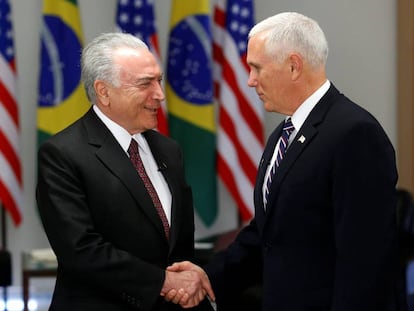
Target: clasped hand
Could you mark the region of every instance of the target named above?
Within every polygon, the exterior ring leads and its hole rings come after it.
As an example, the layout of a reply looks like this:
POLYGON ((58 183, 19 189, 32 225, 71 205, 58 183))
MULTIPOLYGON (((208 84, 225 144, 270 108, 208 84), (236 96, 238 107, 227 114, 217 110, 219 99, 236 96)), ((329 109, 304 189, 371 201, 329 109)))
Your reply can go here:
POLYGON ((184 262, 179 262, 167 267, 164 285, 161 291, 161 294, 166 301, 170 301, 176 304, 180 304, 184 308, 188 308, 196 306, 204 299, 206 295, 213 301, 216 299, 207 275, 202 268, 188 261, 182 261, 184 262))

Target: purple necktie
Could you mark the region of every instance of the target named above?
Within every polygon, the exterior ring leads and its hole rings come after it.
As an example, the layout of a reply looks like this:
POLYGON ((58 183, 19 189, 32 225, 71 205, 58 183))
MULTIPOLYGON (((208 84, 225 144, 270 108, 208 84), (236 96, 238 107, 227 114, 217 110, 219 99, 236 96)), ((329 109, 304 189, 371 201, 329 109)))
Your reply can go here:
POLYGON ((291 121, 291 117, 288 117, 285 121, 277 153, 275 161, 269 173, 269 176, 266 183, 265 194, 265 202, 267 205, 270 188, 270 187, 274 177, 276 170, 280 164, 283 158, 285 153, 288 146, 289 137, 290 135, 294 130, 295 129, 291 121))
POLYGON ((130 145, 128 149, 128 153, 133 164, 142 180, 144 184, 146 189, 150 196, 157 212, 161 220, 163 225, 166 238, 169 239, 169 229, 170 229, 168 221, 163 208, 161 202, 155 189, 150 179, 147 174, 141 158, 139 152, 138 144, 135 139, 131 139, 130 145))

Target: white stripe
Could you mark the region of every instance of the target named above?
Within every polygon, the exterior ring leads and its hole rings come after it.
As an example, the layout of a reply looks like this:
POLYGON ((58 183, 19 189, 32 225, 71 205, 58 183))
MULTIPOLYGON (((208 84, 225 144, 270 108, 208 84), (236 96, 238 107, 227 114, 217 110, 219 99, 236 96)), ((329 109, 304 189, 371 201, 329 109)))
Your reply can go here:
POLYGON ((17 155, 19 155, 19 153, 20 147, 18 143, 19 141, 19 130, 16 126, 8 112, 4 107, 2 102, 0 100, 0 131, 2 131, 11 145, 17 155))
POLYGON ((0 152, 0 168, 1 166, 0 175, 0 180, 2 180, 9 192, 10 192, 11 196, 15 202, 20 213, 21 215, 22 213, 22 205, 23 207, 22 201, 23 197, 22 193, 22 189, 14 172, 7 161, 4 157, 3 153, 0 152))
MULTIPOLYGON (((218 35, 213 40, 221 47, 224 54, 225 59, 230 63, 236 77, 236 81, 239 86, 240 90, 253 109, 252 109, 258 117, 258 119, 264 119, 264 113, 262 105, 254 89, 247 85, 249 75, 247 71, 246 73, 245 67, 241 60, 236 46, 230 35, 216 24, 214 24, 214 30, 218 35), (222 45, 217 41, 218 36, 223 36, 224 40, 222 45)), ((216 78, 220 83, 221 78, 220 76, 216 78)), ((217 63, 214 65, 217 66, 217 63)))
POLYGON ((209 35, 203 25, 193 16, 187 16, 186 21, 193 33, 198 39, 199 43, 202 45, 205 52, 205 55, 209 56, 213 54, 211 53, 212 49, 211 44, 209 37, 209 35))
POLYGON ((224 0, 217 0, 215 4, 215 7, 217 7, 222 11, 224 12, 225 10, 225 5, 226 1, 224 0))
POLYGON ((2 82, 5 86, 6 88, 13 98, 16 98, 16 76, 7 62, 1 54, 0 55, 0 78, 2 82))
MULTIPOLYGON (((227 113, 233 121, 233 123, 236 129, 236 134, 240 141, 244 149, 254 164, 258 163, 260 159, 263 147, 261 142, 257 140, 256 136, 252 132, 245 122, 238 105, 235 96, 227 83, 223 80, 221 87, 221 104, 223 108, 227 111, 227 113)), ((223 131, 219 131, 218 137, 218 146, 219 150, 222 146, 222 143, 220 143, 220 136, 223 131)))
POLYGON ((239 161, 234 147, 232 142, 221 127, 219 130, 222 134, 220 137, 223 146, 219 149, 219 152, 233 174, 234 180, 237 187, 238 192, 244 203, 246 205, 253 215, 253 185, 252 185, 242 169, 240 169, 242 165, 239 161))
POLYGON ((64 97, 63 92, 64 88, 63 83, 64 85, 64 79, 62 73, 62 62, 59 55, 57 44, 52 34, 44 20, 43 21, 41 31, 42 42, 45 46, 46 50, 50 57, 50 69, 53 73, 54 87, 54 92, 53 105, 58 104, 62 102, 64 97))
MULTIPOLYGON (((263 147, 262 141, 258 140, 252 129, 256 126, 263 127, 263 124, 248 124, 249 121, 244 118, 239 104, 240 98, 237 98, 236 94, 229 84, 223 78, 223 72, 222 64, 216 62, 219 60, 214 59, 213 74, 214 81, 220 85, 219 103, 224 111, 225 110, 232 122, 235 128, 235 133, 241 146, 255 166, 259 162, 263 147)), ((264 113, 263 106, 253 88, 247 86, 249 74, 239 55, 238 49, 230 34, 220 25, 213 23, 213 39, 215 44, 220 48, 225 60, 231 67, 234 74, 234 82, 237 86, 247 104, 250 105, 252 112, 256 114, 257 119, 262 121, 264 118, 264 113)), ((244 203, 253 215, 253 193, 254 181, 250 181, 243 168, 243 163, 240 163, 237 154, 234 143, 224 130, 224 124, 219 124, 217 139, 217 148, 219 153, 228 166, 233 175, 237 190, 244 203)), ((226 5, 226 1, 222 0, 217 0, 215 8, 219 8, 225 15, 226 5)))

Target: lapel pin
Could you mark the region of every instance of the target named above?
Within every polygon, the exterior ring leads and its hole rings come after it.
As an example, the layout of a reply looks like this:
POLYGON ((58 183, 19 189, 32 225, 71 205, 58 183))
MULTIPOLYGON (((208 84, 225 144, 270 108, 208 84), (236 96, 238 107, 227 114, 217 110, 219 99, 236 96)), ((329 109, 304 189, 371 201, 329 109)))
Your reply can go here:
POLYGON ((305 142, 306 138, 302 135, 301 135, 298 140, 300 142, 303 144, 305 142))

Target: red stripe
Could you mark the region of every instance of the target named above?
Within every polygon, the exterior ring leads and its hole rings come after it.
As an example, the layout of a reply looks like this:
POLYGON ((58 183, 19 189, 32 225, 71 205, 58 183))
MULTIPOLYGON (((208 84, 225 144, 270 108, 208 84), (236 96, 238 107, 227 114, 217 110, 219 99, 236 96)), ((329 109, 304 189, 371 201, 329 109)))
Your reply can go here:
POLYGON ((220 105, 219 113, 220 117, 220 122, 221 126, 227 134, 232 142, 237 152, 238 160, 242 164, 241 169, 244 171, 252 185, 254 184, 256 176, 257 170, 256 165, 246 152, 242 145, 238 136, 237 135, 233 121, 230 117, 226 110, 220 105))
POLYGON ((215 5, 214 12, 214 23, 222 28, 225 28, 226 15, 224 11, 218 7, 216 6, 215 5))
POLYGON ((213 84, 214 90, 214 94, 215 98, 218 98, 220 93, 220 83, 219 85, 218 81, 215 81, 213 82, 214 86, 213 84))
POLYGON ((9 65, 13 73, 16 74, 16 68, 15 59, 14 57, 11 61, 10 59, 9 65))
MULTIPOLYGON (((262 116, 257 114, 253 103, 249 102, 250 98, 246 97, 242 90, 247 88, 247 81, 241 85, 238 84, 237 75, 234 68, 241 65, 232 63, 232 59, 226 59, 226 55, 223 51, 222 40, 227 41, 224 37, 227 32, 227 18, 226 11, 215 5, 214 14, 214 22, 219 35, 213 42, 213 57, 215 65, 218 69, 216 73, 218 76, 214 82, 214 90, 215 96, 219 103, 219 121, 222 132, 217 134, 226 133, 234 149, 240 166, 234 169, 244 173, 251 186, 246 186, 247 189, 239 189, 240 185, 236 174, 228 164, 226 156, 220 148, 222 146, 218 145, 217 164, 218 174, 236 202, 238 206, 240 216, 243 222, 247 221, 252 218, 253 210, 253 199, 251 203, 245 202, 242 195, 243 191, 253 192, 257 171, 256 159, 250 156, 247 148, 241 143, 244 138, 238 135, 244 135, 237 133, 237 125, 240 125, 252 134, 258 142, 258 145, 263 146, 264 142, 264 129, 262 116), (231 111, 226 111, 226 107, 223 104, 227 99, 221 96, 220 89, 223 81, 225 81, 233 95, 240 113, 240 119, 235 119, 231 111), (246 204, 251 204, 252 206, 246 206, 246 204)), ((239 57, 244 70, 248 73, 250 69, 246 61, 246 53, 239 57)), ((253 150, 253 154, 262 152, 262 150, 253 150)))
POLYGON ((232 195, 238 206, 240 216, 243 222, 244 222, 252 218, 252 213, 250 209, 246 206, 240 194, 235 181, 235 177, 233 173, 219 153, 217 156, 217 164, 219 175, 228 188, 229 191, 232 195))
MULTIPOLYGON (((161 107, 158 111, 157 117, 158 121, 157 130, 161 133, 167 136, 169 136, 169 134, 168 121, 166 117, 167 113, 164 107, 161 107)), ((151 47, 149 48, 153 48, 157 54, 160 59, 160 50, 158 42, 158 37, 156 33, 155 33, 151 35, 149 40, 150 42, 151 47)))
POLYGON ((16 226, 20 224, 22 220, 22 216, 17 206, 17 204, 11 195, 11 194, 1 180, 0 181, 0 198, 1 202, 6 210, 10 213, 14 222, 16 226))
POLYGON ((159 132, 167 136, 169 135, 168 123, 165 112, 164 112, 162 107, 157 111, 158 124, 157 128, 159 132))
POLYGON ((0 152, 4 154, 7 161, 10 165, 20 185, 22 185, 22 177, 20 161, 18 156, 15 152, 10 142, 1 130, 0 132, 0 152))
POLYGON ((155 33, 150 36, 150 45, 152 45, 153 49, 154 49, 158 56, 159 58, 160 56, 160 50, 158 42, 158 37, 156 33, 155 33))
MULTIPOLYGON (((244 119, 248 125, 250 129, 254 134, 256 138, 260 143, 264 143, 264 131, 262 126, 256 126, 263 123, 258 117, 256 113, 252 108, 250 104, 244 96, 240 89, 239 85, 237 83, 236 76, 231 65, 225 58, 221 48, 214 44, 214 57, 216 61, 222 65, 222 74, 224 79, 232 90, 236 98, 237 98, 241 113, 244 119)), ((247 86, 247 80, 246 82, 246 88, 247 86)))
POLYGON ((252 108, 250 104, 244 96, 244 95, 241 91, 239 86, 236 82, 236 77, 233 70, 231 65, 225 59, 223 66, 224 79, 225 79, 235 95, 238 101, 239 107, 240 105, 240 110, 244 118, 250 129, 255 135, 258 141, 262 143, 264 135, 262 126, 256 126, 262 124, 261 120, 258 117, 256 113, 252 108))
POLYGON ((16 125, 16 127, 19 127, 18 112, 17 104, 14 98, 9 92, 3 83, 0 76, 0 104, 2 104, 9 113, 12 118, 13 121, 16 125))
MULTIPOLYGON (((247 63, 247 52, 242 55, 241 56, 241 60, 243 65, 244 65, 246 72, 250 73, 248 72, 250 72, 250 68, 248 64, 247 63)), ((246 83, 247 85, 247 80, 246 83)))

